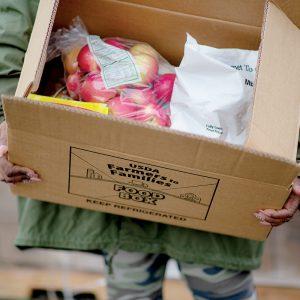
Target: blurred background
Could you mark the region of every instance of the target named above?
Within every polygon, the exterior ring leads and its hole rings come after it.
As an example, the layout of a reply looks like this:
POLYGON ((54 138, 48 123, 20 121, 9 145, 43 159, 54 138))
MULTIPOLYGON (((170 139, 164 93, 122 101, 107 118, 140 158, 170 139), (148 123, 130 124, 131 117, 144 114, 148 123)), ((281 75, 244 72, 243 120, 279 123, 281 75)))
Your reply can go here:
MULTIPOLYGON (((17 202, 5 185, 0 183, 0 299, 51 299, 55 300, 60 299, 106 299, 105 292, 105 280, 103 276, 103 262, 101 257, 97 255, 78 252, 72 252, 38 249, 21 251, 14 247, 14 242, 17 232, 17 202)), ((285 300, 300 299, 300 218, 299 213, 292 221, 274 230, 267 241, 262 268, 255 272, 255 281, 258 287, 259 299, 285 300)), ((188 300, 192 299, 179 273, 175 262, 170 261, 167 272, 167 278, 164 288, 164 299, 171 300, 188 300)))

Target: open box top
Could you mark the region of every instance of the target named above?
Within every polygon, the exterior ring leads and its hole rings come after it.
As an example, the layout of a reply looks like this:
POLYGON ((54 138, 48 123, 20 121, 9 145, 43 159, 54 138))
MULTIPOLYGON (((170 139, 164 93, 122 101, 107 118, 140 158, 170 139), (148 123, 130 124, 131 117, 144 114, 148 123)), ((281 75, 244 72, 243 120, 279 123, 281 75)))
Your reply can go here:
MULTIPOLYGON (((245 146, 253 149, 289 159, 295 162, 299 124, 300 85, 297 83, 300 77, 300 31, 276 5, 269 1, 264 8, 264 1, 246 1, 236 0, 224 2, 219 0, 207 1, 180 1, 132 0, 124 1, 102 0, 88 0, 83 2, 79 0, 58 1, 52 0, 44 0, 40 4, 36 22, 39 26, 34 27, 29 47, 34 50, 27 54, 17 91, 15 96, 25 96, 30 91, 36 91, 39 86, 45 62, 48 42, 52 28, 68 27, 74 17, 80 15, 91 34, 98 34, 102 36, 120 36, 147 42, 154 46, 161 54, 174 64, 178 64, 183 54, 184 45, 187 31, 201 43, 217 47, 251 49, 258 49, 260 44, 260 54, 253 105, 253 115, 247 141, 245 146)), ((276 0, 276 4, 281 6, 292 18, 295 23, 300 24, 300 4, 296 1, 284 1, 276 0)))
MULTIPOLYGON (((265 239, 270 229, 259 225, 251 213, 262 208, 281 208, 290 191, 290 186, 299 169, 295 162, 299 125, 300 86, 297 81, 300 77, 300 31, 294 23, 299 24, 300 17, 295 12, 300 6, 296 1, 269 1, 265 7, 263 1, 228 0, 225 7, 223 0, 160 1, 152 0, 119 1, 115 0, 60 0, 42 0, 40 5, 17 91, 14 98, 4 97, 4 106, 8 127, 10 159, 20 165, 30 164, 45 180, 33 188, 28 185, 19 185, 12 189, 18 194, 47 201, 113 213, 186 227, 260 240, 265 239), (182 55, 187 31, 201 43, 217 47, 231 47, 260 50, 258 71, 256 80, 252 119, 246 146, 240 147, 202 137, 116 118, 50 104, 41 103, 22 98, 30 92, 38 90, 45 64, 47 47, 52 28, 67 27, 77 14, 82 18, 90 33, 102 36, 119 36, 148 42, 172 63, 178 64, 182 55), (93 170, 87 169, 84 160, 99 164, 98 170, 114 166, 136 165, 146 169, 157 168, 164 178, 172 178, 172 185, 180 184, 175 195, 165 194, 166 199, 157 207, 177 218, 165 220, 156 215, 150 214, 151 210, 140 204, 144 212, 131 210, 121 201, 121 206, 104 201, 95 200, 107 187, 91 186, 78 179, 87 176, 89 180, 103 178, 93 170), (201 211, 196 199, 191 199, 189 193, 179 192, 194 184, 194 180, 202 182, 211 188, 203 193, 205 210, 201 211), (81 190, 99 194, 87 195, 85 200, 78 194, 81 190), (292 18, 293 22, 281 11, 280 5, 292 18)), ((157 186, 153 187, 149 184, 148 193, 158 192, 157 186)), ((165 193, 160 187, 159 192, 165 193)))

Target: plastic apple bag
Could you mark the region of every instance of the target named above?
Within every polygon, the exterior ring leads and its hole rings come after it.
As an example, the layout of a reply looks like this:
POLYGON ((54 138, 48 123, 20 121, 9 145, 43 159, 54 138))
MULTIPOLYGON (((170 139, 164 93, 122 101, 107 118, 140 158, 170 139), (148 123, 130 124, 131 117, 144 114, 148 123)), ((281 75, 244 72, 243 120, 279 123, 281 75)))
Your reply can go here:
MULTIPOLYGON (((92 46, 90 39, 88 47, 94 55, 95 59, 99 61, 100 72, 93 72, 88 74, 87 79, 82 85, 79 96, 83 101, 90 101, 99 100, 107 103, 113 115, 139 121, 161 126, 170 126, 170 111, 169 107, 175 78, 175 73, 165 73, 165 71, 174 70, 174 68, 162 58, 156 50, 147 44, 120 38, 106 38, 101 41, 99 37, 92 36, 92 46), (86 86, 87 82, 92 76, 99 83, 91 85, 96 89, 86 86), (102 43, 109 43, 109 46, 102 43), (102 99, 98 98, 100 94, 102 99), (112 63, 113 67, 109 68, 112 63)), ((78 58, 80 61, 80 54, 78 58)))
POLYGON ((254 51, 237 49, 219 49, 201 45, 197 43, 195 39, 188 35, 183 59, 180 65, 176 70, 176 78, 171 104, 171 118, 172 124, 171 128, 186 132, 223 140, 233 144, 244 144, 246 139, 247 130, 250 121, 253 93, 253 89, 256 73, 256 68, 258 57, 258 52, 254 51))
POLYGON ((169 107, 175 78, 174 68, 152 47, 146 43, 115 37, 107 37, 102 40, 99 36, 89 35, 81 20, 77 17, 69 29, 62 29, 55 33, 51 40, 54 48, 61 53, 65 69, 66 85, 69 96, 73 99, 88 102, 99 102, 108 104, 112 114, 119 116, 162 126, 170 126, 170 111, 169 107), (128 107, 131 102, 135 109, 133 114, 128 107))

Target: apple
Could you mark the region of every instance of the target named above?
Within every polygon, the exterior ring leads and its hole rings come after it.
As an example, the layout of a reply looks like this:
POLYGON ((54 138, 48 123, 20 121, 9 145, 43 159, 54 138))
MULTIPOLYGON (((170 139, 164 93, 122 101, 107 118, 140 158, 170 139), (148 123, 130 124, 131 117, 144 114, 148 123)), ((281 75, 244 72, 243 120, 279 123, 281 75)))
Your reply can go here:
POLYGON ((117 95, 117 91, 114 89, 106 89, 102 77, 100 73, 89 73, 86 77, 81 86, 79 94, 80 95, 80 99, 86 102, 106 102, 117 95))
POLYGON ((115 116, 127 118, 131 119, 135 119, 138 108, 135 104, 128 102, 122 102, 119 96, 117 96, 109 101, 108 104, 109 110, 111 114, 115 116))
POLYGON ((153 57, 158 61, 159 59, 159 55, 157 51, 152 47, 148 44, 144 43, 139 43, 130 48, 130 53, 134 56, 142 54, 146 54, 149 55, 153 57))
POLYGON ((144 105, 155 102, 155 96, 152 90, 148 89, 140 89, 128 88, 121 91, 121 97, 122 101, 127 102, 131 102, 138 105, 144 105))
POLYGON ((66 80, 66 84, 67 90, 71 98, 75 99, 76 100, 78 99, 78 95, 80 91, 81 86, 82 74, 81 72, 77 71, 76 73, 72 74, 69 75, 66 80))
POLYGON ((171 125, 170 117, 162 110, 156 110, 156 113, 150 117, 147 123, 150 124, 157 126, 166 127, 170 127, 171 125))
POLYGON ((147 54, 138 54, 140 55, 135 55, 133 56, 136 64, 140 73, 142 79, 140 83, 141 83, 146 85, 152 82, 156 77, 158 73, 159 66, 158 63, 155 58, 147 54))
POLYGON ((132 102, 127 99, 123 100, 121 96, 118 96, 108 101, 108 105, 110 113, 115 116, 122 117, 150 124, 157 126, 161 126, 170 127, 170 119, 168 115, 161 109, 153 103, 148 102, 142 105, 132 102))
POLYGON ((136 120, 144 122, 147 122, 153 119, 157 114, 157 109, 155 104, 153 103, 148 103, 142 106, 139 106, 139 110, 136 117, 136 120))
POLYGON ((95 59, 94 56, 90 50, 88 45, 85 45, 80 51, 77 58, 78 64, 81 71, 86 73, 95 72, 97 71, 100 72, 100 68, 95 59))
POLYGON ((75 47, 77 48, 74 48, 68 52, 64 54, 63 54, 62 58, 64 66, 64 68, 67 74, 72 74, 78 71, 78 63, 77 58, 79 53, 81 49, 80 47, 75 47))
POLYGON ((175 78, 176 80, 176 76, 175 74, 167 73, 169 74, 164 74, 159 76, 154 82, 153 87, 154 90, 157 98, 158 99, 160 104, 163 105, 170 102, 171 100, 174 84, 175 78))
POLYGON ((166 127, 170 127, 171 125, 171 120, 169 115, 162 110, 159 110, 157 115, 155 117, 152 123, 154 125, 156 125, 166 127))
POLYGON ((139 121, 158 126, 169 127, 170 127, 171 124, 169 115, 164 112, 159 106, 154 104, 155 103, 150 103, 145 105, 138 110, 136 114, 135 120, 139 121))

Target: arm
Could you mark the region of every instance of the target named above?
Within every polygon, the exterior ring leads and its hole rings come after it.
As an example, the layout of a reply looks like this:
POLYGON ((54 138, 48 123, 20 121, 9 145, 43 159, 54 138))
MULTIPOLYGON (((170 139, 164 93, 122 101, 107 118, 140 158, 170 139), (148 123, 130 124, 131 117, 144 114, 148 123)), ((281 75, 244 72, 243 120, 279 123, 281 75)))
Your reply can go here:
POLYGON ((30 36, 34 21, 34 16, 38 2, 37 0, 1 0, 0 3, 0 71, 1 78, 0 87, 1 91, 10 93, 14 91, 22 67, 24 55, 27 48, 30 36))
MULTIPOLYGON (((293 218, 299 208, 300 211, 300 175, 294 181, 293 185, 293 189, 290 195, 285 204, 281 210, 265 209, 258 212, 254 214, 259 220, 262 225, 269 226, 278 226, 284 223, 289 221, 293 218)), ((299 138, 297 156, 297 162, 300 163, 300 136, 299 138)))
MULTIPOLYGON (((37 0, 1 0, 0 3, 0 94, 13 94, 16 88, 18 80, 21 70, 26 49, 28 44, 38 2, 37 0)), ((0 102, 0 180, 10 183, 38 181, 38 175, 33 171, 27 168, 14 165, 7 160, 7 131, 6 122, 4 122, 4 116, 1 101, 0 102)))
MULTIPOLYGON (((1 0, 0 3, 0 94, 14 94, 22 67, 25 53, 29 40, 34 21, 34 19, 38 3, 38 0, 1 0)), ((0 102, 0 124, 4 119, 2 105, 0 102)))

